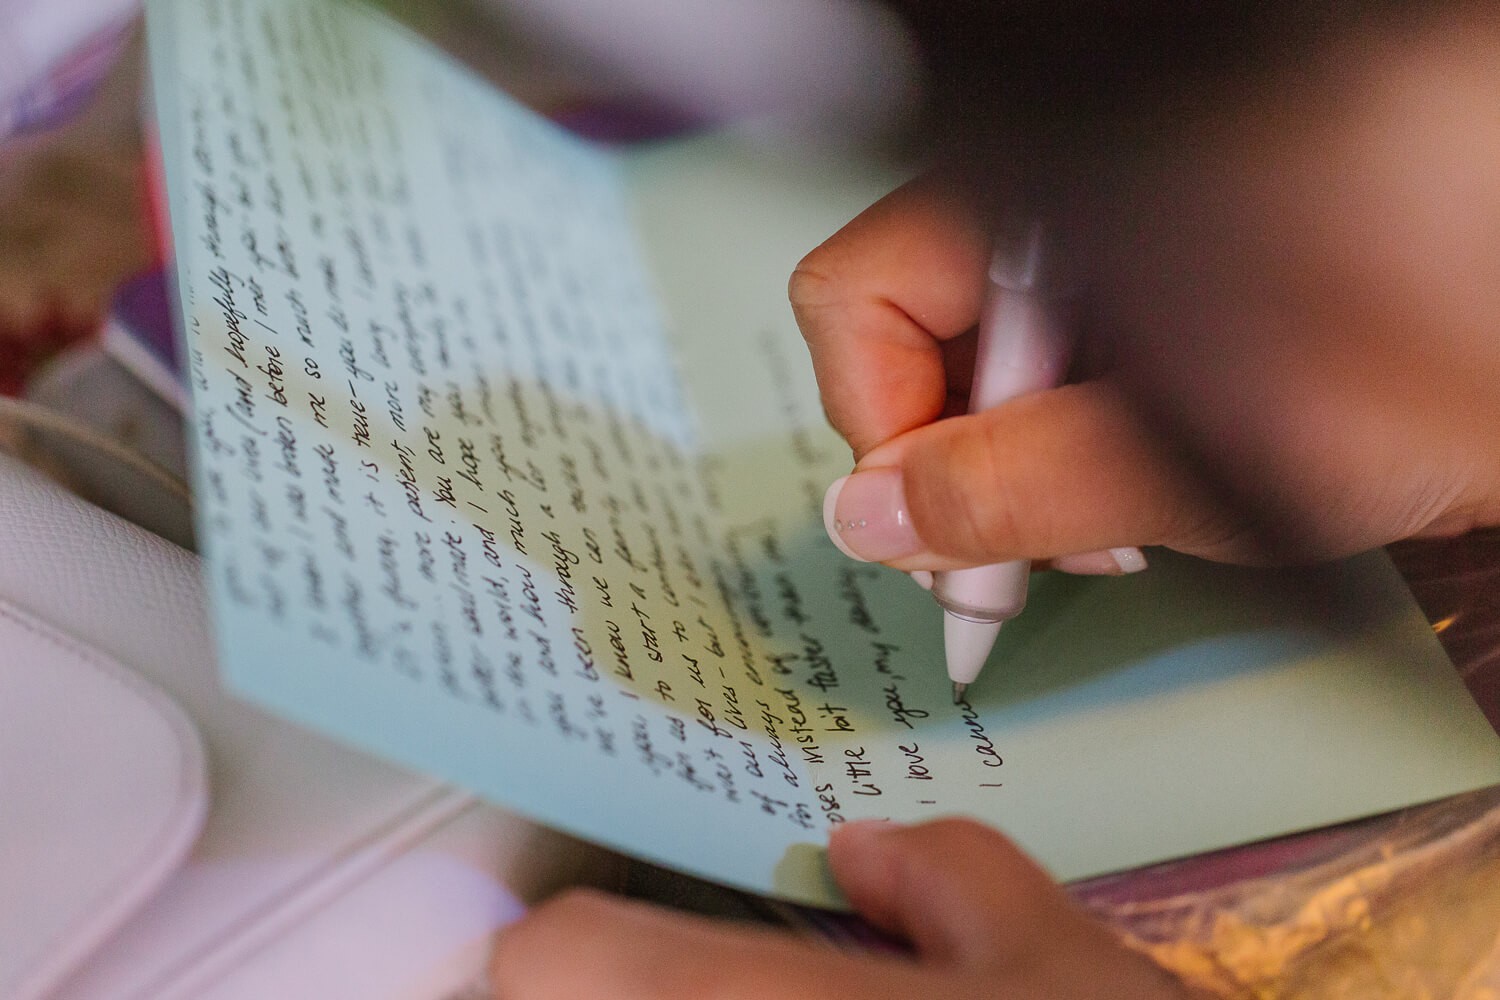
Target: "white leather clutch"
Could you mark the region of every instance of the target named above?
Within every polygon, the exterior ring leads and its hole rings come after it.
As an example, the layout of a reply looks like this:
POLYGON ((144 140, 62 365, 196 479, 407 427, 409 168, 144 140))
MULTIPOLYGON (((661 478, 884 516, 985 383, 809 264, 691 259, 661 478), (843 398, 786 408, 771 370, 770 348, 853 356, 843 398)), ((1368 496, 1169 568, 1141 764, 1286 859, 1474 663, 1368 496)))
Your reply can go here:
POLYGON ((18 1000, 43 997, 142 904, 180 863, 198 834, 207 804, 203 750, 191 722, 161 692, 121 664, 0 599, 0 884, 0 989, 0 995, 18 1000))

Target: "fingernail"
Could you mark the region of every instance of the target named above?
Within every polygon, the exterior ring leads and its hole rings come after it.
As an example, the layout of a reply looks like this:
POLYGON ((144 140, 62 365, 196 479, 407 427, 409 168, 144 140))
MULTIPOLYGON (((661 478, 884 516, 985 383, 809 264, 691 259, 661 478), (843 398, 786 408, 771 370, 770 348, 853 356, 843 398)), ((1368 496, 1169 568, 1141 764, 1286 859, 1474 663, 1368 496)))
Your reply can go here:
POLYGON ((858 472, 835 481, 824 496, 824 526, 835 545, 849 558, 866 562, 885 562, 919 553, 925 549, 912 526, 906 507, 900 470, 892 468, 878 468, 858 472))
POLYGON ((909 571, 908 575, 918 586, 927 591, 931 591, 934 585, 934 573, 924 570, 909 571))
POLYGON ((1065 572, 1081 575, 1124 575, 1138 572, 1147 568, 1147 561, 1142 551, 1135 547, 1121 547, 1057 557, 1051 560, 1052 568, 1065 572))

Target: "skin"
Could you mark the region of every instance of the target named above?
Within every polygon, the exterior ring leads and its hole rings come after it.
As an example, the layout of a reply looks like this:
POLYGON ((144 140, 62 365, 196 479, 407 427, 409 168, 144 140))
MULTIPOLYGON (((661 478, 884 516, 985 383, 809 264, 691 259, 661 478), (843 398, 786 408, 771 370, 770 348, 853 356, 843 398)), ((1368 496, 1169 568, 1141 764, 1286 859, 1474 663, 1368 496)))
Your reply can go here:
POLYGON ((909 956, 840 952, 823 943, 766 928, 750 928, 665 910, 595 892, 572 891, 543 906, 501 936, 494 954, 492 977, 497 998, 539 1000, 698 998, 721 1000, 889 998, 1046 998, 1053 1000, 1187 1000, 1188 991, 1145 958, 1122 947, 1101 925, 1085 916, 1042 870, 997 833, 966 820, 944 820, 908 828, 870 821, 836 827, 829 848, 829 866, 855 908, 875 925, 912 943, 909 956))
MULTIPOLYGON (((1062 194, 1051 207, 1088 282, 1074 305, 1083 354, 1072 383, 972 417, 960 414, 988 249, 983 208, 941 173, 895 191, 805 258, 789 288, 830 420, 851 445, 859 470, 898 468, 921 551, 893 566, 929 570, 1018 558, 1042 560, 1120 546, 1166 546, 1210 559, 1258 563, 1328 559, 1414 536, 1442 536, 1500 523, 1500 68, 1500 18, 1493 5, 1473 2, 1345 33, 1290 64, 1195 99, 1179 114, 1138 120, 1062 177, 1062 194)), ((493 966, 497 995, 511 1000, 558 997, 1182 997, 1184 988, 1117 943, 1004 838, 961 821, 902 829, 854 825, 835 831, 829 854, 832 871, 858 913, 913 945, 910 956, 846 954, 772 931, 722 924, 591 894, 571 893, 537 910, 501 937, 493 966)))
POLYGON ((791 281, 791 300, 809 347, 827 414, 852 447, 859 469, 898 468, 922 551, 892 564, 901 569, 943 569, 1020 558, 1039 559, 1118 546, 1164 546, 1211 559, 1253 563, 1315 560, 1348 555, 1406 537, 1451 535, 1500 522, 1500 265, 1500 31, 1492 10, 1464 8, 1407 35, 1350 37, 1301 70, 1296 84, 1235 94, 1209 116, 1173 123, 1068 190, 1058 213, 1089 283, 1075 308, 1088 362, 1080 379, 979 415, 939 421, 969 378, 961 360, 983 297, 988 242, 975 204, 943 174, 922 178, 876 204, 804 260, 791 281))

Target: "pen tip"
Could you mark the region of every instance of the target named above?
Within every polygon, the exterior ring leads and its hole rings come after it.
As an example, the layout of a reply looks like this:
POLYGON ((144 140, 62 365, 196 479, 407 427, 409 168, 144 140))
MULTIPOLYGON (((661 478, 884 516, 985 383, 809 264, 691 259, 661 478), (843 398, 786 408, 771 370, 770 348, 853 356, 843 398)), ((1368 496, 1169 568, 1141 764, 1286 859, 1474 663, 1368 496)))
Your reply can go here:
POLYGON ((962 703, 968 685, 963 683, 953 682, 953 701, 955 705, 962 703))

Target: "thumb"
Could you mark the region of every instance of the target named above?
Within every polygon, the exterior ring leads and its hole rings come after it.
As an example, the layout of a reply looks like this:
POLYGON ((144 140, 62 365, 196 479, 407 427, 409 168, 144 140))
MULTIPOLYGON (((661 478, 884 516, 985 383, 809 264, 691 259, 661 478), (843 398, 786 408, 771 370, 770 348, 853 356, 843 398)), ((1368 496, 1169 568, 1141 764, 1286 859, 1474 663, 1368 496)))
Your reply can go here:
POLYGON ((831 832, 827 858, 836 880, 854 908, 871 923, 914 944, 920 961, 955 965, 984 972, 996 997, 1045 997, 1073 1000, 1187 1000, 1193 996, 1182 983, 1143 956, 1124 948, 1103 925, 1087 916, 1042 869, 997 832, 970 820, 946 819, 907 828, 879 820, 843 823, 831 832))
POLYGON ((970 966, 1004 962, 1009 953, 1030 947, 1033 928, 1056 925, 1062 918, 1088 922, 1044 871, 999 833, 970 820, 948 819, 907 827, 879 820, 842 823, 831 831, 827 857, 834 877, 854 908, 873 924, 912 943, 922 958, 970 966))
POLYGON ((864 456, 853 474, 834 483, 825 499, 825 523, 836 545, 854 559, 886 563, 904 570, 941 570, 1018 559, 1037 560, 1127 546, 1165 545, 1192 554, 1231 560, 1243 558, 1241 526, 1200 482, 1191 463, 1147 427, 1123 390, 1106 378, 1023 396, 985 413, 939 421, 896 437, 864 456))

